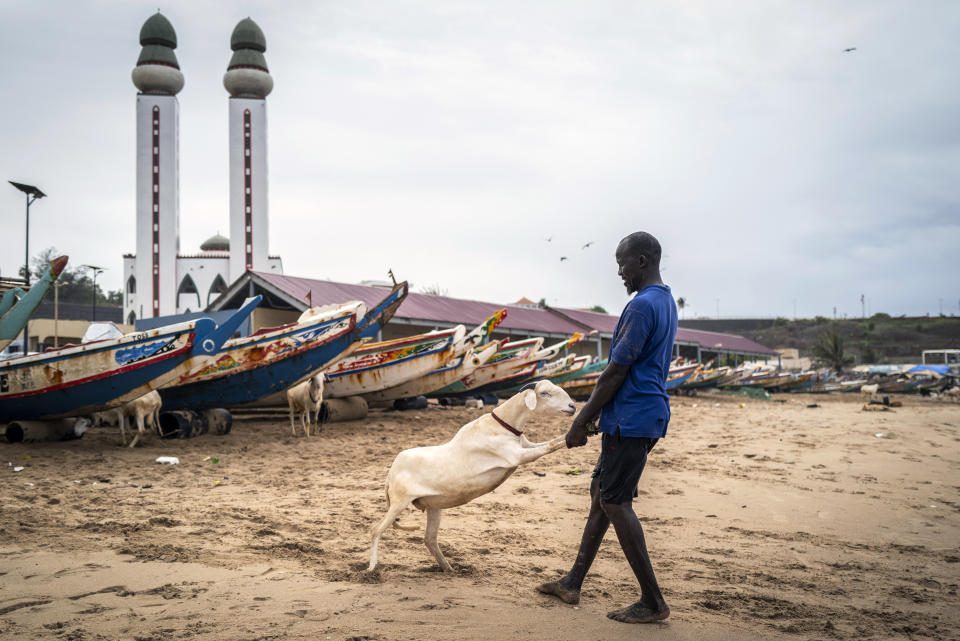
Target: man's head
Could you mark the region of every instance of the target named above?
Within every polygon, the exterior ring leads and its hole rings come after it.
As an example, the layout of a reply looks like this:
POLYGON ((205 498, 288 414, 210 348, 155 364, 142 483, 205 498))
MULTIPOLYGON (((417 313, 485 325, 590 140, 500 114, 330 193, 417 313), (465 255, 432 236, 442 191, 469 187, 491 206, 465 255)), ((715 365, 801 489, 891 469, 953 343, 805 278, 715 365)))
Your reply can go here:
POLYGON ((657 238, 646 232, 635 232, 622 239, 618 245, 615 256, 618 264, 618 273, 623 280, 628 293, 638 292, 649 275, 659 280, 659 267, 661 255, 661 248, 657 238))

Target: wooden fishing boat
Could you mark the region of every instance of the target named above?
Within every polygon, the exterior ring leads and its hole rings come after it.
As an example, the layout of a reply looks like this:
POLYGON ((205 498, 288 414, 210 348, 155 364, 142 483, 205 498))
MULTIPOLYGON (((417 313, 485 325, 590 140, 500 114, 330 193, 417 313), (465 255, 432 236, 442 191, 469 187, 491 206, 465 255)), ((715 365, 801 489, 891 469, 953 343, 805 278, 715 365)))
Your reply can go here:
POLYGON ((499 378, 506 376, 527 365, 535 354, 541 349, 544 339, 540 337, 504 343, 500 348, 485 364, 478 367, 470 374, 442 388, 432 391, 432 395, 442 396, 462 394, 479 387, 499 378))
POLYGON ((577 357, 574 355, 568 355, 551 362, 546 362, 540 361, 533 363, 534 367, 522 382, 516 383, 510 387, 498 389, 496 393, 503 398, 507 398, 518 392, 524 387, 534 381, 546 380, 550 380, 564 372, 570 371, 574 366, 575 361, 579 358, 582 359, 577 366, 577 374, 590 357, 577 357))
POLYGON ((417 379, 385 390, 364 395, 367 402, 388 401, 425 395, 430 395, 434 390, 442 388, 467 376, 484 364, 495 354, 506 339, 491 343, 478 348, 469 348, 467 352, 453 359, 444 366, 432 371, 417 379))
POLYGON ((41 278, 29 288, 27 292, 18 287, 6 291, 0 299, 0 351, 4 348, 18 336, 47 292, 62 272, 68 261, 68 256, 62 256, 51 261, 41 278))
POLYGON ((586 400, 592 393, 603 371, 597 371, 569 381, 559 384, 574 400, 586 400))
POLYGON ((566 382, 574 380, 595 372, 602 372, 608 363, 608 359, 599 360, 591 363, 592 357, 578 357, 569 370, 560 373, 550 378, 551 382, 557 385, 561 385, 566 382), (588 359, 584 365, 577 367, 577 362, 581 359, 588 359))
MULTIPOLYGON (((583 334, 575 333, 568 338, 552 345, 538 350, 525 359, 523 364, 518 363, 504 375, 484 384, 471 387, 467 393, 471 394, 501 393, 501 391, 521 386, 540 377, 539 371, 571 346, 582 340, 583 334)), ((555 362, 550 368, 551 372, 559 371, 555 362)))
POLYGON ((669 390, 677 388, 694 375, 697 370, 696 366, 692 367, 684 367, 673 370, 669 370, 667 378, 665 382, 665 389, 669 390))
POLYGON ((354 302, 311 309, 304 313, 302 321, 276 328, 264 329, 250 336, 227 341, 218 352, 214 363, 187 373, 160 391, 164 410, 228 407, 252 402, 282 391, 303 380, 361 345, 363 340, 374 336, 392 316, 407 294, 407 283, 403 282, 394 287, 384 299, 369 311, 363 303, 354 302))
POLYGON ((466 333, 464 325, 458 325, 453 328, 421 334, 409 337, 365 345, 349 356, 340 360, 326 370, 327 382, 324 388, 324 396, 330 398, 342 398, 376 392, 417 379, 455 359, 466 333))
POLYGON ((574 356, 568 365, 560 371, 554 374, 547 376, 547 379, 556 384, 560 381, 567 380, 571 380, 582 375, 582 370, 589 365, 593 357, 589 356, 574 356))
POLYGON ((65 347, 38 354, 0 361, 0 421, 48 419, 79 415, 119 406, 160 387, 196 364, 206 365, 259 302, 260 296, 248 302, 219 327, 212 319, 204 318, 126 335, 119 338, 65 347))
POLYGON ((715 369, 701 369, 696 372, 679 386, 682 390, 701 389, 715 387, 729 375, 730 367, 722 367, 715 369))
POLYGON ((470 374, 478 367, 486 363, 506 341, 506 339, 484 345, 490 334, 507 316, 507 308, 496 311, 496 312, 468 333, 455 349, 455 356, 444 365, 420 377, 392 387, 365 395, 368 402, 388 401, 425 395, 454 382, 470 374))

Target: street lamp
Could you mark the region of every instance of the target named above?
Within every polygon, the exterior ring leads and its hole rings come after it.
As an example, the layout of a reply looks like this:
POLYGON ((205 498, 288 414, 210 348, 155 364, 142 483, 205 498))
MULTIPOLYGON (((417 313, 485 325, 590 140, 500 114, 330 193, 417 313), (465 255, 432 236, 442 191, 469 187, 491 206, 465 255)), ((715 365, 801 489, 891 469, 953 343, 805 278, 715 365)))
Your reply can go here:
MULTIPOLYGON (((25 284, 29 287, 30 282, 29 259, 29 213, 30 205, 38 199, 47 196, 41 190, 34 186, 15 182, 13 181, 7 181, 17 189, 24 192, 26 201, 26 229, 25 252, 25 265, 24 270, 25 284)), ((23 355, 28 354, 28 322, 24 324, 24 338, 23 355)))
POLYGON ((103 272, 106 268, 93 265, 82 265, 79 267, 88 269, 93 272, 93 305, 92 322, 96 322, 96 303, 97 299, 96 280, 98 274, 103 272))

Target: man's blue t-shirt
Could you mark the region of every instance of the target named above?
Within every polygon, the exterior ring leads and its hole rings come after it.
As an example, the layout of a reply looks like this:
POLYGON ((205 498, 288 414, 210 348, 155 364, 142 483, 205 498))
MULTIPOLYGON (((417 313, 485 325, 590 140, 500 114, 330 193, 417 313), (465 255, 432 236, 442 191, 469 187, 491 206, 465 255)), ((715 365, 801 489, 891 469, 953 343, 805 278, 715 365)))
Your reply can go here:
POLYGON ((615 434, 619 426, 621 436, 660 438, 665 436, 670 416, 669 397, 665 388, 677 326, 677 309, 669 287, 664 285, 652 285, 644 288, 634 296, 622 312, 614 333, 609 359, 616 364, 629 366, 629 373, 616 395, 602 408, 599 423, 600 428, 604 433, 615 434))

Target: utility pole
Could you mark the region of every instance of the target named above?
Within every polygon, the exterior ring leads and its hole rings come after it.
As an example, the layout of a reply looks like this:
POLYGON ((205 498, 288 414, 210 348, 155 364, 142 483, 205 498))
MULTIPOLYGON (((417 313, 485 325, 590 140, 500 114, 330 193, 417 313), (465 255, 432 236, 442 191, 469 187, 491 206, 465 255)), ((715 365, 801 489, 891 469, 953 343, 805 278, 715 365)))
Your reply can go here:
POLYGON ((862 310, 862 317, 864 318, 866 317, 865 296, 864 294, 861 294, 860 299, 862 310))
MULTIPOLYGON (((30 206, 37 200, 46 196, 41 190, 34 186, 15 182, 13 181, 7 181, 17 189, 24 193, 26 198, 26 223, 25 246, 25 256, 24 275, 26 287, 29 290, 30 280, 29 255, 29 216, 30 206)), ((29 340, 28 321, 24 326, 23 356, 29 352, 29 340)))

